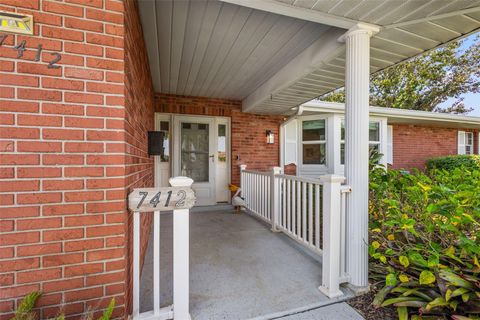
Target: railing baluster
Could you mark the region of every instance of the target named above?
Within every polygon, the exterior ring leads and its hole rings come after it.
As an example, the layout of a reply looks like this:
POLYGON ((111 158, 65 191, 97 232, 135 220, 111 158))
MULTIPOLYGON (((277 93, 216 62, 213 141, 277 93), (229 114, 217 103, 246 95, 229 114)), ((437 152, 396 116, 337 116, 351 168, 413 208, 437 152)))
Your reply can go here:
POLYGON ((287 230, 290 231, 291 231, 290 226, 291 228, 291 198, 292 200, 291 193, 291 180, 287 179, 286 178, 287 188, 287 230))
POLYGON ((265 198, 265 189, 267 188, 265 178, 265 176, 260 176, 260 177, 262 181, 262 188, 261 193, 263 200, 261 204, 262 212, 262 216, 265 218, 267 218, 266 214, 266 210, 265 210, 267 202, 269 202, 268 199, 270 198, 265 198))
POLYGON ((244 172, 243 171, 243 176, 241 182, 241 186, 242 192, 241 190, 241 195, 244 199, 245 203, 245 205, 248 209, 249 205, 248 202, 249 198, 248 191, 248 174, 244 172))
POLYGON ((258 182, 259 178, 258 175, 255 175, 255 212, 258 213, 258 201, 260 197, 259 197, 258 193, 260 188, 258 186, 258 182))
POLYGON ((303 241, 307 241, 307 233, 306 229, 307 225, 307 220, 306 211, 307 205, 306 201, 307 201, 306 193, 307 187, 305 182, 303 182, 302 185, 302 237, 303 241))
POLYGON ((291 232, 294 234, 295 234, 297 229, 296 230, 297 211, 296 201, 297 197, 296 189, 297 183, 296 181, 292 181, 292 228, 291 232))
POLYGON ((313 227, 314 229, 313 220, 313 184, 309 182, 308 187, 308 236, 308 240, 310 245, 313 245, 313 227))
POLYGON ((265 195, 266 209, 266 213, 267 219, 273 220, 272 209, 272 205, 271 207, 272 201, 268 201, 271 199, 271 188, 273 188, 272 182, 270 178, 271 177, 265 176, 265 178, 267 186, 265 195))
POLYGON ((251 189, 252 195, 252 207, 254 212, 256 212, 256 191, 257 193, 256 178, 257 178, 256 176, 252 174, 251 176, 252 184, 252 191, 251 189))
POLYGON ((263 197, 264 189, 263 180, 263 176, 258 176, 259 184, 259 188, 260 188, 258 193, 260 197, 259 198, 259 206, 258 211, 261 216, 264 217, 263 207, 264 203, 264 201, 260 201, 263 197))
POLYGON ((249 194, 249 209, 253 207, 253 197, 254 189, 253 180, 253 176, 250 174, 248 174, 248 178, 249 194))
POLYGON ((280 178, 281 183, 282 187, 282 223, 281 225, 284 229, 286 225, 286 200, 287 196, 286 195, 286 181, 284 178, 280 178))
POLYGON ((315 185, 315 245, 317 249, 321 249, 321 238, 320 229, 321 231, 320 224, 320 198, 321 200, 320 193, 320 185, 316 184, 318 185, 315 185))
POLYGON ((297 237, 299 238, 301 237, 302 223, 302 200, 301 202, 302 196, 302 182, 298 181, 297 182, 297 192, 296 196, 297 200, 297 210, 295 218, 297 221, 297 237))

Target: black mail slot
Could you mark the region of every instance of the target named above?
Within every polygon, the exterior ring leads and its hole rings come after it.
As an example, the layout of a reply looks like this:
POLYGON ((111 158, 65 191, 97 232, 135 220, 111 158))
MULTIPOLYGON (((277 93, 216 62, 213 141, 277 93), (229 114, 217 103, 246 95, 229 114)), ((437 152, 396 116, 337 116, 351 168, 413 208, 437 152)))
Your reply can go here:
POLYGON ((164 155, 164 148, 163 144, 164 138, 164 132, 160 131, 149 131, 148 134, 148 154, 151 155, 164 155))

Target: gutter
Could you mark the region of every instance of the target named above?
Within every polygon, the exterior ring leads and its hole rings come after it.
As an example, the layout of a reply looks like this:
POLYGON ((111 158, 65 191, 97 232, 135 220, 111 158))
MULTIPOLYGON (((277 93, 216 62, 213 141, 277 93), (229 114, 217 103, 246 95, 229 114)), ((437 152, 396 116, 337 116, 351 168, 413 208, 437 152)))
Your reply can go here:
MULTIPOLYGON (((370 115, 377 116, 384 116, 392 118, 423 120, 441 122, 463 123, 480 126, 480 117, 449 114, 438 113, 432 112, 401 109, 380 107, 376 106, 370 106, 370 115)), ((303 111, 316 112, 326 112, 345 113, 345 105, 342 103, 315 101, 317 102, 309 102, 302 105, 303 111)))

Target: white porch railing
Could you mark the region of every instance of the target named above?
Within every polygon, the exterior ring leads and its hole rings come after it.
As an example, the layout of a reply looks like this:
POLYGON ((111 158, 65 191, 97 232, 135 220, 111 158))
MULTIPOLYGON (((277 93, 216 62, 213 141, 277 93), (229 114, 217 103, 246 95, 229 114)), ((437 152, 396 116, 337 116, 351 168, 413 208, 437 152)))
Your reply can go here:
POLYGON ((171 188, 146 188, 133 190, 129 195, 128 207, 133 213, 133 306, 132 319, 137 320, 143 319, 160 320, 172 319, 179 320, 190 320, 189 307, 189 210, 193 205, 195 201, 194 193, 190 187, 194 180, 186 177, 170 178, 171 188), (140 313, 140 268, 141 264, 140 257, 140 236, 141 232, 140 223, 141 214, 153 211, 154 216, 153 269, 153 310, 140 313), (160 309, 160 217, 161 211, 173 211, 173 305, 160 309))
POLYGON ((245 170, 242 170, 241 175, 241 181, 242 195, 245 199, 246 205, 250 212, 266 222, 271 223, 271 203, 270 199, 271 173, 267 172, 261 172, 245 170))
POLYGON ((320 176, 318 180, 281 174, 281 169, 277 167, 273 168, 271 172, 262 172, 246 170, 246 165, 241 165, 241 189, 248 211, 272 226, 272 231, 282 232, 310 250, 322 256, 322 285, 319 289, 331 298, 342 294, 339 288, 339 283, 348 282, 348 276, 345 271, 345 224, 345 207, 346 197, 351 188, 342 184, 346 178, 341 176, 333 175, 320 176))

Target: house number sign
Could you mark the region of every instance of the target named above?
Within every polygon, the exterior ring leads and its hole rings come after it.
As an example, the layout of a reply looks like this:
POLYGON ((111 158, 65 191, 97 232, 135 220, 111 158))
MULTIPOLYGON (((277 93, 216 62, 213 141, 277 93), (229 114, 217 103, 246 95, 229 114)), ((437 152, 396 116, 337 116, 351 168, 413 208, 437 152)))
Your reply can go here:
POLYGON ((129 194, 128 201, 130 210, 134 212, 169 211, 179 209, 185 209, 193 207, 195 200, 195 195, 193 191, 190 187, 168 187, 166 188, 143 188, 135 189, 129 194))
MULTIPOLYGON (((56 52, 49 53, 53 56, 51 61, 49 62, 48 63, 48 68, 51 69, 57 69, 61 67, 55 64, 61 60, 61 58, 62 58, 60 54, 56 52)), ((17 51, 17 57, 15 58, 19 59, 23 57, 24 51, 26 51, 26 40, 24 40, 20 43, 11 49, 17 51)), ((37 50, 34 60, 34 61, 38 62, 41 58, 41 53, 43 49, 43 45, 42 44, 38 44, 36 51, 37 50)), ((2 46, 4 42, 8 35, 6 34, 0 34, 0 46, 2 46)))

